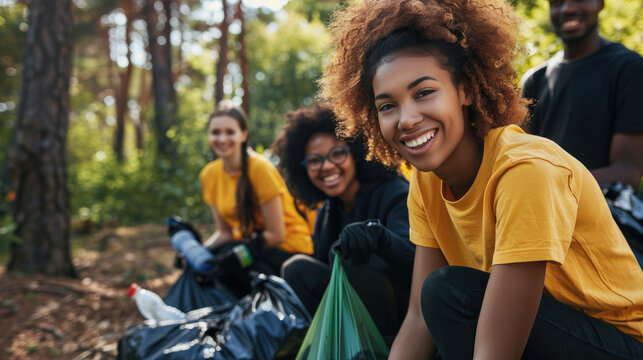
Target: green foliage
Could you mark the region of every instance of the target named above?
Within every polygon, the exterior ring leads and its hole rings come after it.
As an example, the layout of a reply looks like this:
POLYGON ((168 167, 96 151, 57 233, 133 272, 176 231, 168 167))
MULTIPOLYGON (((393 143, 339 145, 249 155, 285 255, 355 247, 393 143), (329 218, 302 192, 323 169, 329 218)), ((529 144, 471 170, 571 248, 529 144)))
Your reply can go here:
POLYGON ((18 112, 19 97, 23 51, 23 45, 25 40, 27 27, 27 14, 25 4, 15 4, 14 6, 0 7, 0 58, 0 258, 0 262, 5 262, 2 254, 6 254, 11 244, 21 241, 14 233, 16 226, 11 216, 11 202, 15 196, 10 187, 10 179, 6 163, 10 142, 18 112))
MULTIPOLYGON (((99 141, 91 134, 97 130, 91 128, 91 121, 78 122, 70 130, 70 158, 69 181, 75 218, 100 223, 116 221, 120 224, 128 224, 163 220, 174 212, 192 221, 208 221, 210 216, 200 197, 201 192, 198 176, 200 170, 208 160, 209 152, 204 131, 206 115, 190 113, 184 115, 181 125, 170 129, 171 136, 178 145, 178 153, 175 159, 158 158, 151 150, 141 151, 134 149, 131 137, 124 163, 118 163, 105 140, 99 141)), ((198 105, 191 107, 189 103, 190 96, 182 97, 185 109, 199 109, 198 105)), ((145 149, 154 149, 154 145, 151 140, 146 143, 145 149)), ((127 133, 133 134, 131 127, 127 133)))
POLYGON ((49 356, 54 357, 60 357, 62 355, 62 351, 60 349, 54 348, 50 348, 48 352, 49 356))
POLYGON ((280 15, 277 21, 268 24, 258 21, 251 22, 248 27, 248 32, 254 35, 248 39, 251 85, 250 140, 251 144, 260 144, 267 148, 271 145, 274 139, 281 129, 285 113, 303 105, 309 105, 314 102, 317 89, 315 82, 320 75, 327 60, 329 35, 323 23, 318 20, 308 21, 298 13, 290 12, 280 15))
MULTIPOLYGON (((517 12, 523 19, 520 30, 520 42, 524 45, 525 54, 514 63, 519 78, 530 68, 539 64, 548 59, 558 51, 562 49, 562 43, 553 32, 550 24, 548 3, 543 1, 523 0, 515 0, 514 4, 517 12)), ((599 13, 599 34, 609 40, 622 43, 629 48, 643 54, 643 5, 640 0, 605 1, 605 8, 599 13)))
MULTIPOLYGON (((126 124, 126 147, 125 162, 119 163, 111 149, 113 126, 107 125, 104 119, 114 115, 114 108, 97 101, 80 85, 76 85, 72 106, 80 111, 72 116, 68 137, 69 183, 74 219, 88 220, 94 223, 104 223, 116 221, 120 224, 129 224, 153 221, 161 222, 174 212, 190 220, 206 221, 211 218, 200 197, 199 171, 211 157, 205 137, 205 124, 210 106, 202 100, 202 91, 196 91, 196 86, 177 86, 181 106, 179 114, 180 123, 167 132, 177 145, 176 159, 159 158, 153 151, 156 147, 152 135, 147 133, 143 151, 135 148, 134 128, 130 123, 126 124)), ((143 109, 143 114, 151 114, 153 109, 143 109)))
MULTIPOLYGON (((153 101, 143 105, 138 102, 143 90, 142 72, 146 71, 146 83, 151 79, 149 72, 136 63, 131 80, 130 96, 132 104, 144 123, 144 150, 136 149, 131 115, 126 118, 125 160, 121 163, 116 160, 112 150, 115 110, 113 102, 116 73, 123 70, 112 62, 113 78, 110 82, 109 53, 95 25, 122 3, 117 0, 88 0, 77 4, 74 13, 76 22, 74 36, 75 46, 74 75, 70 82, 71 110, 68 144, 69 186, 74 219, 102 224, 113 221, 124 224, 163 220, 173 212, 193 221, 211 222, 211 215, 201 198, 199 171, 212 157, 205 134, 207 118, 213 107, 214 68, 218 58, 218 39, 212 22, 191 16, 206 2, 192 1, 183 2, 191 11, 184 12, 184 34, 180 69, 176 84, 179 123, 166 134, 177 144, 177 156, 172 159, 158 158, 152 132, 153 101)), ((250 65, 250 144, 259 150, 268 148, 281 129, 286 111, 314 103, 317 90, 316 83, 330 54, 327 24, 333 10, 357 0, 292 0, 278 13, 250 9, 246 14, 247 54, 250 65)), ((23 46, 26 32, 26 6, 17 2, 9 6, 0 6, 0 93, 0 103, 13 102, 13 110, 0 111, 0 165, 5 163, 8 146, 17 115, 21 76, 23 46)), ((518 33, 525 52, 514 64, 520 78, 528 69, 551 57, 562 46, 550 28, 547 2, 534 0, 512 0, 523 21, 518 33)), ((600 31, 607 39, 618 41, 639 52, 643 52, 643 4, 640 0, 606 1, 606 9, 601 12, 600 31)), ((0 204, 0 254, 15 239, 9 203, 3 200, 0 204)), ((241 76, 234 51, 225 84, 227 97, 240 102, 241 76)), ((10 188, 5 176, 0 182, 0 195, 4 200, 10 188)), ((145 29, 137 28, 138 43, 144 42, 145 29)), ((232 47, 237 50, 237 33, 231 32, 232 47)))
POLYGON ((1 219, 0 228, 0 263, 4 263, 4 258, 3 254, 8 254, 11 243, 20 243, 21 239, 15 235, 16 224, 12 222, 10 216, 5 216, 1 219))
POLYGON ((351 1, 321 0, 291 0, 285 7, 286 11, 298 13, 303 16, 308 22, 321 20, 327 25, 330 21, 332 14, 332 12, 347 5, 351 1))
POLYGON ((636 0, 615 0, 615 1, 605 1, 605 8, 600 14, 600 31, 603 36, 612 41, 623 43, 627 47, 643 55, 643 15, 643 2, 636 0))
POLYGON ((40 346, 40 344, 38 343, 34 343, 29 345, 28 345, 26 349, 28 354, 32 354, 37 351, 40 346))
MULTIPOLYGON (((19 95, 21 76, 23 50, 27 28, 27 14, 25 4, 15 4, 14 6, 4 7, 0 6, 0 51, 0 165, 5 163, 12 133, 18 113, 19 95)), ((0 179, 0 196, 4 197, 8 190, 8 184, 4 183, 7 179, 0 179)))

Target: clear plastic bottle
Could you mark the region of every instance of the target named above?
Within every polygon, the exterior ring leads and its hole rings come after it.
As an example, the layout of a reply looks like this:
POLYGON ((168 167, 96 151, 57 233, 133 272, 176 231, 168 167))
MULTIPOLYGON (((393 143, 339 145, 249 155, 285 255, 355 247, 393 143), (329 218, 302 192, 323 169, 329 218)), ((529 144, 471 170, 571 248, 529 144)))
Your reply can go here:
POLYGON ((138 284, 132 283, 128 291, 128 296, 134 300, 141 314, 148 320, 180 320, 185 318, 187 316, 182 311, 166 304, 164 302, 157 294, 152 291, 141 288, 138 284))
POLYGON ((196 239, 193 233, 187 230, 181 230, 172 235, 171 240, 172 246, 183 255, 190 266, 195 270, 201 272, 206 272, 213 269, 213 265, 207 262, 213 258, 212 253, 200 243, 196 239))

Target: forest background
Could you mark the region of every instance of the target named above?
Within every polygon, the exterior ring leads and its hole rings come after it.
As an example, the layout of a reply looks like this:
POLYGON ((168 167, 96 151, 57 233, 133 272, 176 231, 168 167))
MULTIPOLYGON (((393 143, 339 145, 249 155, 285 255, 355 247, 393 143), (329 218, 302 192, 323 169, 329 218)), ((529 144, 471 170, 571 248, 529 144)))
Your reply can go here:
MULTIPOLYGON (((102 227, 162 222, 172 212, 197 223, 211 222, 211 216, 200 195, 199 171, 213 157, 206 140, 205 129, 208 116, 218 101, 228 99, 248 110, 250 121, 250 146, 265 153, 281 129, 286 111, 314 103, 317 89, 315 82, 320 75, 331 51, 326 25, 333 10, 351 2, 324 0, 259 1, 225 0, 73 0, 69 10, 73 13, 73 66, 69 84, 70 100, 66 146, 67 186, 70 198, 70 213, 74 232, 91 231, 102 227), (155 69, 166 73, 170 85, 164 88, 155 69)), ((12 207, 16 201, 8 158, 18 118, 26 38, 30 26, 27 0, 0 0, 0 196, 0 260, 5 261, 11 243, 19 243, 12 207)), ((514 64, 519 80, 526 70, 550 57, 561 48, 560 42, 551 31, 546 0, 512 0, 523 21, 519 30, 524 52, 514 64)), ((600 16, 600 33, 643 54, 643 3, 639 0, 608 0, 600 16)))
MULTIPOLYGON (((0 334, 0 359, 96 359, 115 358, 118 341, 127 329, 142 319, 131 300, 125 296, 128 285, 135 281, 163 296, 182 272, 171 267, 175 255, 165 231, 164 220, 173 212, 195 223, 204 234, 213 230, 211 214, 202 201, 198 173, 213 157, 206 140, 207 119, 217 103, 226 99, 247 109, 250 119, 250 145, 264 155, 283 125, 285 112, 316 101, 316 82, 331 52, 327 27, 332 11, 355 0, 0 0, 0 334)), ((514 64, 519 80, 525 71, 549 58, 562 47, 549 25, 546 0, 511 0, 522 20, 519 30, 523 53, 514 64)), ((606 8, 600 13, 600 34, 643 54, 643 2, 639 0, 606 0, 606 8)))

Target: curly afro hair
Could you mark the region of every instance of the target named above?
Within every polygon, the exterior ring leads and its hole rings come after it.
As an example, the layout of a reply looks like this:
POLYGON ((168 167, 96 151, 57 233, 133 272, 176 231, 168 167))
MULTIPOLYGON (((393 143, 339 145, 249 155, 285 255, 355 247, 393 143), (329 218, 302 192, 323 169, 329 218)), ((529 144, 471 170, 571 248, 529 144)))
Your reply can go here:
MULTIPOLYGON (((307 206, 312 207, 329 197, 316 187, 309 178, 306 168, 301 164, 304 158, 306 146, 310 138, 316 133, 326 133, 336 137, 337 119, 332 110, 325 104, 317 104, 310 107, 305 107, 286 113, 286 122, 281 133, 272 145, 272 152, 281 158, 278 167, 284 178, 292 195, 299 201, 307 206)), ((366 161, 367 151, 366 144, 361 135, 351 138, 341 139, 347 143, 355 160, 356 175, 361 184, 385 181, 396 176, 401 176, 396 168, 385 166, 377 162, 366 161)))
POLYGON ((512 124, 521 124, 527 115, 527 100, 521 99, 516 83, 516 74, 511 65, 518 47, 515 36, 519 20, 506 0, 366 0, 363 4, 351 6, 334 14, 331 30, 336 43, 336 49, 320 81, 320 96, 326 100, 340 119, 338 135, 349 137, 361 133, 368 139, 369 158, 375 158, 385 164, 397 164, 403 159, 381 136, 372 90, 372 79, 378 65, 387 58, 398 53, 409 53, 434 56, 443 67, 450 72, 455 83, 462 83, 474 100, 469 110, 471 120, 475 122, 477 137, 484 138, 491 128, 512 124))

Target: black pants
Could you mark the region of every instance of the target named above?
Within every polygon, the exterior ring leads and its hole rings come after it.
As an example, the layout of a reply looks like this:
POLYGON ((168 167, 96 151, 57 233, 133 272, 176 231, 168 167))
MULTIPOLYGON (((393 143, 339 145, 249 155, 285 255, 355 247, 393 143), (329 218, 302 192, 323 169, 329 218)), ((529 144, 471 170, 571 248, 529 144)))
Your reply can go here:
MULTIPOLYGON (((559 302, 544 293, 522 359, 643 359, 643 343, 623 333, 612 325, 559 302)), ((472 359, 477 324, 487 283, 489 279, 489 273, 465 267, 449 266, 435 271, 425 279, 421 294, 422 311, 428 328, 443 359, 451 360, 472 359)))
MULTIPOLYGON (((250 293, 251 289, 251 280, 250 271, 254 271, 268 275, 275 275, 279 276, 282 265, 292 254, 277 248, 267 248, 262 251, 260 258, 256 260, 254 264, 247 268, 240 271, 227 271, 216 278, 238 298, 240 298, 250 293)), ((211 250, 212 253, 216 255, 227 251, 238 244, 237 242, 230 242, 222 245, 211 250)))
MULTIPOLYGON (((398 285, 369 265, 354 266, 348 261, 341 261, 349 280, 370 314, 385 341, 390 345, 402 322, 407 310, 409 290, 400 290, 398 285)), ((330 280, 331 272, 330 266, 310 256, 301 254, 294 256, 284 263, 282 270, 282 276, 289 284, 302 301, 312 315, 314 315, 330 280)))

